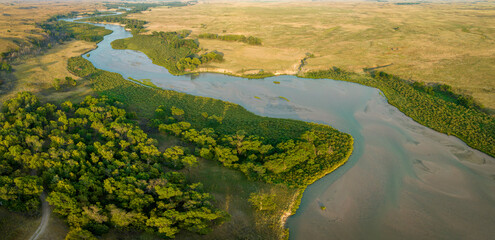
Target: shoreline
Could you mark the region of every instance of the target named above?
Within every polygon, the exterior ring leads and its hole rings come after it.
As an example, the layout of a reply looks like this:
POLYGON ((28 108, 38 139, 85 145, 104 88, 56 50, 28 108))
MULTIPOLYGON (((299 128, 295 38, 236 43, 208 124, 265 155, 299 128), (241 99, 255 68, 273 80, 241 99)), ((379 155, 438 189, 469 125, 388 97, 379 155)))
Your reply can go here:
MULTIPOLYGON (((342 79, 336 78, 322 77, 319 79, 329 79, 333 80, 359 84, 365 86, 378 89, 382 92, 386 99, 388 103, 396 108, 410 118, 419 124, 426 127, 438 132, 444 134, 455 137, 459 139, 463 142, 469 147, 493 157, 495 157, 495 154, 485 151, 473 145, 468 143, 465 138, 461 137, 449 132, 439 130, 429 125, 426 121, 422 121, 411 116, 403 109, 399 105, 395 103, 390 101, 390 96, 387 96, 384 90, 378 87, 367 85, 362 82, 351 80, 342 79)), ((245 76, 237 74, 233 74, 231 70, 218 68, 216 69, 207 69, 204 71, 194 71, 189 73, 192 74, 209 73, 222 74, 237 77, 251 79, 262 79, 270 77, 282 76, 284 75, 291 76, 295 76, 299 78, 309 79, 313 79, 315 78, 303 76, 306 73, 317 72, 322 70, 310 70, 300 71, 294 74, 276 74, 276 73, 271 76, 253 77, 245 76), (216 71, 214 70, 223 70, 229 72, 224 72, 216 71)), ((486 113, 491 117, 495 117, 495 114, 486 113)), ((352 72, 350 73, 355 74, 362 75, 356 72, 352 72)), ((188 72, 184 74, 189 74, 188 72)))
MULTIPOLYGON (((346 163, 347 163, 349 159, 354 151, 354 139, 351 135, 351 147, 349 151, 339 163, 327 170, 322 172, 322 173, 313 177, 311 182, 304 187, 301 187, 294 196, 289 208, 285 211, 283 213, 280 220, 280 227, 284 230, 290 230, 287 226, 287 222, 288 218, 296 213, 299 207, 304 193, 308 186, 330 174, 346 163)), ((287 237, 289 236, 282 235, 281 238, 287 237)))

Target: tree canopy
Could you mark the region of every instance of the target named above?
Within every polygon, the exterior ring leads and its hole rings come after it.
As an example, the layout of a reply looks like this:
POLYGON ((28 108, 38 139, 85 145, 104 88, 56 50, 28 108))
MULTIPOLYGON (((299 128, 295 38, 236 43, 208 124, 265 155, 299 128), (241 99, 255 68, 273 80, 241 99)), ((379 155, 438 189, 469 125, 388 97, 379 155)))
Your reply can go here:
POLYGON ((48 193, 47 201, 53 206, 53 211, 66 219, 71 229, 67 237, 101 235, 111 228, 130 229, 155 232, 166 237, 172 237, 183 229, 202 234, 207 233, 212 225, 221 222, 227 214, 211 206, 211 195, 203 192, 201 183, 191 183, 177 170, 197 165, 196 158, 179 147, 174 147, 161 152, 155 147, 155 140, 150 138, 133 122, 126 118, 126 111, 121 108, 121 104, 104 97, 98 98, 88 97, 78 105, 66 101, 60 107, 49 103, 43 104, 32 94, 24 92, 4 103, 0 115, 0 203, 12 210, 34 212, 38 210, 40 203, 39 196, 44 191, 48 193))

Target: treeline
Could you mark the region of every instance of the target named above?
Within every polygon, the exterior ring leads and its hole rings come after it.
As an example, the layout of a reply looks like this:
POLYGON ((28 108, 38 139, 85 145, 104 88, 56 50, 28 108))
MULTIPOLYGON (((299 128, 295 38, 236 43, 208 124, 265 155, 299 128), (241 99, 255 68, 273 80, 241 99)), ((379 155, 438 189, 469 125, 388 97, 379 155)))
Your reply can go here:
POLYGON ((98 42, 102 41, 104 36, 112 33, 112 31, 99 26, 95 26, 90 24, 61 21, 53 21, 40 24, 38 25, 44 29, 46 33, 52 36, 59 39, 59 41, 65 41, 70 39, 74 39, 87 41, 94 42, 98 42))
POLYGON ((209 98, 199 97, 177 92, 144 87, 125 80, 118 74, 99 70, 93 67, 90 62, 80 57, 69 59, 69 70, 78 76, 90 78, 96 91, 100 93, 135 107, 136 111, 141 111, 137 114, 147 118, 156 117, 151 123, 161 130, 180 137, 195 146, 194 154, 209 159, 219 161, 226 166, 238 169, 251 178, 273 183, 282 183, 298 187, 307 185, 327 173, 332 169, 346 161, 352 150, 352 136, 342 133, 328 126, 287 119, 278 119, 256 116, 238 105, 209 98))
POLYGON ((394 105, 402 112, 421 124, 443 133, 456 136, 472 147, 482 151, 492 156, 495 156, 495 121, 494 117, 480 110, 480 105, 476 104, 468 97, 458 95, 452 92, 449 86, 442 85, 428 86, 418 83, 414 83, 383 72, 373 72, 369 75, 365 76, 344 71, 338 68, 334 68, 329 70, 304 73, 301 77, 312 78, 327 78, 354 82, 380 89, 386 96, 390 104, 394 105))
POLYGON ((197 165, 197 159, 184 148, 176 146, 161 152, 155 146, 156 140, 150 138, 132 121, 127 118, 129 114, 122 108, 122 104, 104 97, 98 98, 88 97, 80 104, 66 102, 58 106, 49 103, 43 104, 32 94, 24 92, 5 102, 2 107, 0 117, 0 204, 12 210, 35 213, 40 207, 40 194, 45 191, 48 195, 47 199, 55 213, 63 217, 69 223, 70 229, 66 239, 94 239, 93 235, 100 235, 108 232, 110 228, 152 232, 167 238, 173 238, 181 229, 202 234, 208 233, 213 225, 222 222, 227 214, 214 208, 211 203, 211 196, 203 191, 200 183, 189 183, 178 170, 197 165))
MULTIPOLYGON (((17 46, 10 49, 4 52, 0 53, 0 62, 8 64, 18 58, 25 55, 34 54, 38 54, 44 49, 52 47, 52 45, 60 41, 60 37, 47 34, 40 34, 40 37, 27 37, 21 41, 16 42, 17 46)), ((46 29, 42 29, 40 25, 50 22, 55 21, 60 17, 68 15, 77 14, 77 12, 72 12, 65 15, 58 15, 54 16, 43 22, 34 24, 39 28, 41 33, 46 33, 46 29)))
POLYGON ((251 36, 246 37, 245 35, 235 35, 231 34, 227 35, 221 35, 209 33, 203 33, 198 35, 198 38, 203 39, 216 39, 226 41, 232 41, 243 42, 252 45, 262 45, 262 41, 259 38, 251 36))
POLYGON ((98 22, 106 22, 119 23, 125 25, 125 28, 131 29, 134 35, 145 31, 144 25, 148 22, 141 20, 125 18, 130 14, 137 13, 148 10, 149 8, 161 6, 177 7, 186 6, 188 5, 188 3, 180 2, 166 2, 164 3, 106 3, 105 5, 108 9, 115 8, 128 8, 125 13, 119 15, 101 16, 93 17, 79 20, 81 21, 98 22))
POLYGON ((125 16, 121 15, 112 15, 108 16, 102 16, 87 18, 79 20, 77 21, 96 22, 100 22, 119 23, 125 25, 125 28, 130 29, 135 34, 139 33, 144 31, 144 25, 148 23, 147 22, 143 20, 133 19, 126 18, 125 16))
POLYGON ((1 58, 4 59, 3 62, 7 61, 10 62, 19 57, 25 55, 39 52, 44 49, 53 47, 56 44, 73 39, 83 40, 97 42, 101 41, 104 36, 112 32, 111 30, 108 30, 103 27, 94 26, 89 24, 67 22, 65 21, 58 21, 56 17, 54 17, 47 21, 35 24, 46 34, 44 38, 40 39, 36 38, 29 38, 28 40, 29 44, 23 44, 17 48, 10 49, 10 50, 1 54, 1 58))
POLYGON ((188 70, 195 70, 199 65, 215 61, 223 61, 223 55, 214 51, 198 55, 200 50, 197 41, 190 39, 185 39, 189 33, 184 31, 182 32, 154 32, 150 35, 136 35, 130 38, 124 39, 118 39, 111 43, 112 47, 116 49, 129 49, 141 51, 151 58, 155 64, 166 67, 171 74, 181 74, 188 70))
MULTIPOLYGON (((77 12, 71 12, 66 14, 61 14, 53 16, 43 22, 34 23, 44 33, 42 37, 27 37, 24 42, 20 42, 18 46, 0 54, 0 62, 11 62, 20 57, 31 54, 39 54, 45 49, 53 47, 55 44, 75 38, 78 39, 92 41, 100 41, 103 36, 111 32, 108 29, 106 33, 103 27, 89 27, 89 25, 80 27, 82 29, 76 29, 79 27, 72 26, 61 26, 58 22, 59 19, 64 18, 75 17, 79 15, 84 15, 91 16, 100 14, 102 12, 86 13, 81 14, 77 12), (67 28, 70 28, 76 31, 72 33, 67 28), (101 38, 96 36, 102 33, 101 38), (83 36, 85 34, 88 36, 83 36), (98 32, 100 33, 93 33, 98 32)), ((71 25, 70 23, 65 25, 71 25)))
POLYGON ((96 42, 102 41, 104 36, 113 32, 102 27, 99 27, 88 24, 66 22, 57 20, 58 18, 78 14, 75 12, 72 13, 53 17, 46 21, 41 23, 36 23, 37 27, 42 29, 45 34, 44 34, 42 38, 28 37, 26 41, 22 43, 20 43, 18 47, 10 49, 7 51, 0 54, 0 84, 2 84, 4 78, 3 74, 9 74, 12 70, 11 63, 17 59, 24 56, 31 55, 40 54, 43 50, 52 48, 54 45, 73 39, 75 39, 96 42))
POLYGON ((76 11, 72 11, 72 12, 64 14, 60 14, 54 15, 45 21, 51 22, 52 21, 57 21, 64 18, 74 18, 79 16, 88 17, 98 16, 100 15, 109 14, 109 12, 102 12, 97 10, 93 12, 91 12, 81 13, 76 11))
POLYGON ((107 3, 103 6, 107 7, 107 9, 118 8, 127 8, 131 10, 126 10, 126 13, 130 14, 133 13, 137 13, 148 10, 149 8, 161 6, 175 7, 179 7, 186 6, 189 4, 186 2, 164 2, 162 3, 107 3))

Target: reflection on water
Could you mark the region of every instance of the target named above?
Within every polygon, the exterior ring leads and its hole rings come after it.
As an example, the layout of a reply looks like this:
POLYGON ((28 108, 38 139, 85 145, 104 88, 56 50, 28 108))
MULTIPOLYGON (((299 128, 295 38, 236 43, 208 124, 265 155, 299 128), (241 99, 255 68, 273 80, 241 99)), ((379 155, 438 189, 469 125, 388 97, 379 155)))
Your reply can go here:
POLYGON ((126 78, 149 79, 157 86, 196 95, 216 98, 236 103, 257 114, 270 117, 289 118, 328 124, 340 130, 351 134, 355 139, 355 149, 348 163, 336 171, 313 184, 306 190, 299 210, 287 221, 292 239, 486 239, 493 237, 495 220, 495 159, 470 148, 456 138, 441 134, 418 124, 387 103, 378 90, 351 83, 329 80, 300 79, 293 76, 281 76, 256 80, 251 80, 217 74, 201 74, 197 76, 172 76, 162 67, 153 64, 147 56, 140 52, 128 50, 115 50, 110 47, 110 41, 132 36, 118 25, 101 25, 115 32, 106 37, 87 58, 98 68, 122 74, 126 78), (321 210, 320 206, 325 206, 327 210, 321 210), (281 84, 273 84, 274 79, 281 84), (278 96, 286 97, 287 101, 278 96))

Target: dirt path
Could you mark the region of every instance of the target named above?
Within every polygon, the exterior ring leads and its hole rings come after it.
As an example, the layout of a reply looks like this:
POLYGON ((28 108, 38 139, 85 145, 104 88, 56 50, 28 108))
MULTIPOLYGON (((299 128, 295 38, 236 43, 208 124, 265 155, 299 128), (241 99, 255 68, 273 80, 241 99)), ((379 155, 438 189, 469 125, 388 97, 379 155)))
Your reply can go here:
POLYGON ((32 236, 28 239, 31 240, 36 240, 43 234, 45 230, 48 225, 51 211, 50 207, 48 203, 45 199, 46 198, 46 194, 47 193, 43 192, 40 198, 41 198, 42 206, 42 217, 41 222, 39 226, 32 236))

